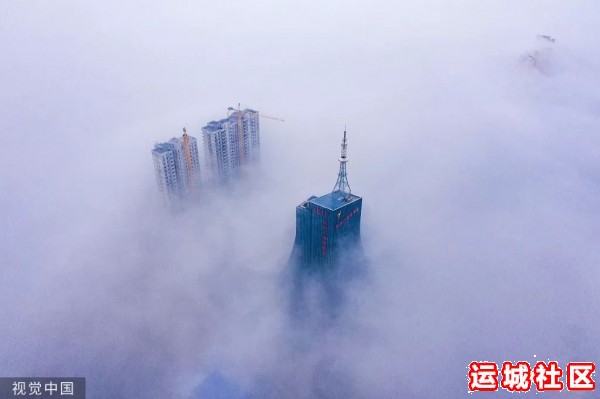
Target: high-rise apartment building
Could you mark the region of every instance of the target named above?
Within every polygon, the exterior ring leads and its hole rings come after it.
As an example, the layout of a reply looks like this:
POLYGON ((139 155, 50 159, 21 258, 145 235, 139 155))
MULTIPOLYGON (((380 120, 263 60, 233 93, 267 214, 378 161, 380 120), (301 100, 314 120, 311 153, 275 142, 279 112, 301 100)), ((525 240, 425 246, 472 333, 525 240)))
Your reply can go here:
POLYGON ((157 183, 158 188, 162 195, 165 203, 170 207, 175 207, 179 205, 182 198, 189 195, 197 190, 200 185, 200 166, 198 154, 197 142, 196 138, 189 136, 184 128, 182 137, 178 138, 172 138, 168 142, 156 144, 152 152, 157 183))
POLYGON ((216 121, 212 121, 202 128, 204 148, 207 167, 210 171, 212 179, 220 183, 227 182, 231 178, 237 175, 242 165, 259 160, 260 154, 260 146, 259 115, 257 111, 250 109, 238 110, 233 111, 227 118, 216 121))
POLYGON ((178 175, 178 170, 176 164, 176 154, 172 145, 168 143, 160 143, 155 145, 152 153, 156 178, 158 188, 163 198, 164 203, 170 207, 178 205, 180 189, 178 175))

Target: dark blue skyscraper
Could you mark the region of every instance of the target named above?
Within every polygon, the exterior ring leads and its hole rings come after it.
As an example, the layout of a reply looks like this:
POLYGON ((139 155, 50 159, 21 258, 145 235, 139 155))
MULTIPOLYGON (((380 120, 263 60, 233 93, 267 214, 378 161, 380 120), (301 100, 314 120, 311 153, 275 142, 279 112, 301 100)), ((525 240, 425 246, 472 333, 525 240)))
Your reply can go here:
POLYGON ((291 310, 296 320, 312 320, 308 325, 316 326, 327 325, 327 320, 333 320, 343 308, 345 287, 349 281, 363 270, 365 264, 361 246, 360 227, 362 208, 362 198, 351 193, 346 171, 347 157, 347 146, 346 131, 344 131, 338 177, 332 192, 319 197, 312 196, 296 207, 296 237, 289 263, 293 277, 293 285, 291 293, 291 310))
POLYGON ((360 225, 362 205, 362 198, 351 193, 346 173, 347 155, 347 149, 346 130, 344 135, 341 147, 340 167, 336 184, 331 192, 320 197, 312 196, 296 207, 296 237, 290 261, 300 270, 309 273, 325 273, 344 267, 345 262, 351 262, 351 258, 360 250, 360 225))

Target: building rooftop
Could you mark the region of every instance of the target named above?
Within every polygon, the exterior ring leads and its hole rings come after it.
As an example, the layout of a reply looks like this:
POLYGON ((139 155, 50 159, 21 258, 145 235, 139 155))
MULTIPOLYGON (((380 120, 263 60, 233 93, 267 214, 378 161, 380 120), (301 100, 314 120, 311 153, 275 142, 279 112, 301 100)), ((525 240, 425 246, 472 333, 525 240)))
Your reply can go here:
POLYGON ((215 132, 220 130, 222 129, 221 124, 223 120, 221 121, 212 121, 202 128, 203 131, 211 132, 215 132))
MULTIPOLYGON (((202 128, 204 131, 211 132, 215 132, 221 129, 221 125, 226 122, 235 123, 237 120, 237 109, 228 117, 220 120, 212 121, 208 122, 207 125, 202 128)), ((248 112, 253 113, 257 113, 257 111, 252 109, 247 108, 242 110, 242 114, 246 114, 248 112)))
POLYGON ((171 144, 167 143, 157 143, 152 151, 153 153, 162 154, 173 150, 173 146, 171 144))
POLYGON ((312 199, 309 201, 322 207, 332 210, 336 210, 343 207, 348 204, 360 199, 361 197, 352 194, 348 194, 338 191, 334 191, 336 192, 329 193, 320 197, 312 199))

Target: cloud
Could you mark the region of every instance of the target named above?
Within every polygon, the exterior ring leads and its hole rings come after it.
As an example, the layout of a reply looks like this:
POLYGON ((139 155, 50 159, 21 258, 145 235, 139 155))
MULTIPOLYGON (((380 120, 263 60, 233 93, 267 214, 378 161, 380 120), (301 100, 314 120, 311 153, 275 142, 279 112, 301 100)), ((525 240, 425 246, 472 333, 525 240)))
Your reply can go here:
POLYGON ((3 11, 2 51, 0 113, 3 144, 1 165, 0 304, 0 376, 74 375, 87 377, 90 397, 190 397, 209 382, 245 397, 457 397, 466 393, 466 368, 472 360, 523 360, 594 361, 598 356, 597 290, 598 184, 598 57, 592 49, 596 21, 593 2, 481 2, 327 3, 199 4, 185 1, 137 8, 119 3, 81 4, 10 3, 3 11), (323 331, 293 329, 287 314, 286 263, 294 238, 294 207, 309 196, 327 193, 335 182, 342 125, 349 126, 348 171, 352 191, 364 198, 362 238, 371 265, 366 279, 351 289, 344 315, 323 331), (150 155, 152 144, 178 134, 184 125, 197 138, 203 123, 222 116, 237 101, 287 122, 262 121, 262 163, 230 192, 208 192, 184 214, 166 215, 158 203, 150 155), (539 33, 556 37, 544 75, 521 66, 520 57, 533 49, 539 33))

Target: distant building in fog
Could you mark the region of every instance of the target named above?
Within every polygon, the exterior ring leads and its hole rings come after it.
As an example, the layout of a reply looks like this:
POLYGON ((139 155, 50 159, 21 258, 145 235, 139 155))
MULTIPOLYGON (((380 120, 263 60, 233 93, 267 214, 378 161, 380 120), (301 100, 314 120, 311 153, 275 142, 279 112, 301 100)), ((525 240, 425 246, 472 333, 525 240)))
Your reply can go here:
POLYGON ((171 208, 176 207, 180 204, 181 199, 191 194, 199 189, 200 185, 200 170, 197 143, 196 138, 189 136, 184 128, 182 137, 178 138, 172 138, 168 142, 156 144, 152 152, 157 185, 165 203, 171 208))
POLYGON ((206 164, 212 179, 220 183, 224 183, 239 173, 241 166, 258 160, 260 156, 260 136, 259 115, 257 111, 250 109, 235 110, 225 119, 210 122, 202 128, 203 139, 206 164))

